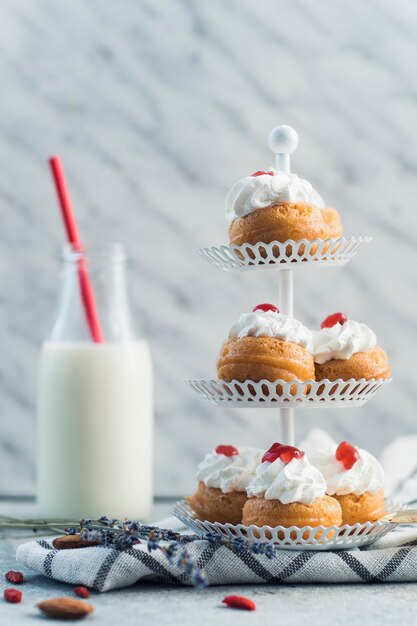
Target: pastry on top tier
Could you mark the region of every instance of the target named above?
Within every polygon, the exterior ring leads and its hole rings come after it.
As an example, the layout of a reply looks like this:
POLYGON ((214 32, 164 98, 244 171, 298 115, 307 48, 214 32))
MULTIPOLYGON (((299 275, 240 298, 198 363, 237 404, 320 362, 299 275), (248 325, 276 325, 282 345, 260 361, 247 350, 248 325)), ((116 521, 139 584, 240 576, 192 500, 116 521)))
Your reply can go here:
POLYGON ((338 379, 348 380, 352 378, 356 379, 389 378, 391 373, 388 358, 383 349, 377 346, 377 339, 375 333, 365 324, 350 320, 342 313, 335 313, 330 315, 322 322, 320 331, 312 331, 312 351, 315 363, 315 375, 317 380, 328 379, 332 381, 338 379))
POLYGON ((261 462, 262 451, 252 447, 244 447, 238 448, 228 445, 219 445, 213 452, 209 453, 199 465, 197 474, 198 486, 195 494, 187 499, 197 518, 206 521, 236 524, 240 523, 242 519, 242 510, 247 499, 246 488, 253 477, 257 466, 261 462))
POLYGON ((255 476, 247 488, 248 500, 244 506, 242 522, 244 525, 297 527, 312 526, 326 526, 341 525, 342 517, 340 504, 333 498, 326 494, 326 484, 323 477, 318 469, 311 465, 304 453, 295 447, 274 443, 262 458, 262 464, 258 466, 255 476))
POLYGON ((323 200, 308 181, 300 178, 295 174, 288 174, 272 169, 268 171, 259 171, 238 181, 230 190, 225 201, 226 218, 231 222, 229 229, 230 244, 241 245, 245 243, 255 244, 260 242, 269 243, 274 241, 283 242, 290 240, 298 241, 302 239, 312 240, 318 238, 340 237, 343 231, 339 213, 334 209, 325 207, 323 200))
POLYGON ((380 464, 374 456, 365 450, 353 446, 344 440, 338 446, 335 442, 324 449, 313 449, 308 452, 311 462, 322 474, 326 482, 326 493, 338 500, 342 508, 343 524, 349 524, 364 523, 368 521, 375 521, 385 514, 384 501, 384 473, 380 464))
POLYGON ((236 380, 242 382, 248 380, 258 382, 264 379, 273 382, 277 380, 291 381, 296 380, 304 381, 314 377, 314 361, 309 349, 311 341, 311 333, 302 323, 279 312, 275 306, 268 304, 256 306, 251 313, 241 315, 239 319, 230 330, 228 338, 223 345, 217 363, 217 371, 219 379, 229 381, 236 380))

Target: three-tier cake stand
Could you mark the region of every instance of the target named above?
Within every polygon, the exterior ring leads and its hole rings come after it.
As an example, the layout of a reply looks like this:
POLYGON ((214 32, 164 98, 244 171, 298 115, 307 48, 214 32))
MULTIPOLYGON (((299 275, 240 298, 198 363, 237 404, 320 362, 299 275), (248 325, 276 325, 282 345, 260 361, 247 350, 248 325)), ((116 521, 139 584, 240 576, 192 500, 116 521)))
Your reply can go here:
MULTIPOLYGON (((189 386, 210 402, 217 406, 279 409, 282 432, 280 442, 294 446, 294 409, 310 409, 357 407, 364 405, 382 387, 389 383, 391 379, 310 380, 304 381, 228 381, 209 379, 193 379, 185 381, 189 386)), ((346 265, 371 238, 362 236, 309 240, 249 244, 201 248, 196 251, 215 267, 224 271, 254 271, 277 270, 279 278, 279 311, 292 317, 294 300, 293 271, 307 268, 338 267, 346 265)), ((205 522, 193 519, 185 504, 179 504, 173 513, 198 533, 217 532, 220 536, 270 540, 288 549, 321 549, 353 547, 370 543, 390 529, 388 521, 353 525, 347 532, 345 527, 325 529, 319 534, 316 528, 291 529, 262 527, 264 529, 205 522)), ((285 125, 274 128, 269 135, 268 144, 275 156, 275 170, 290 173, 290 156, 298 146, 298 135, 293 128, 285 125)))

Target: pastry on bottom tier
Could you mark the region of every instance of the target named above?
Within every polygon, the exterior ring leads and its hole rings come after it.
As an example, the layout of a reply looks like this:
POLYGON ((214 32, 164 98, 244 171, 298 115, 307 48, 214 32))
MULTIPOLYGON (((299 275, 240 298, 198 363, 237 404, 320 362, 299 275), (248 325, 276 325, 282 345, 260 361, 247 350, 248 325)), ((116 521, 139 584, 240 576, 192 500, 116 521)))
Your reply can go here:
POLYGON ((257 210, 244 217, 237 218, 229 225, 229 239, 231 245, 266 243, 277 241, 283 243, 288 240, 298 241, 302 239, 312 240, 317 239, 326 239, 330 237, 336 238, 341 236, 343 231, 339 213, 333 208, 320 208, 309 204, 283 202, 270 207, 257 210))
POLYGON ((283 504, 277 500, 266 500, 262 498, 249 498, 243 508, 243 514, 242 523, 245 525, 252 525, 261 526, 268 525, 272 527, 281 526, 287 527, 292 526, 302 527, 307 526, 338 526, 342 523, 342 519, 340 505, 336 499, 329 496, 325 495, 315 499, 310 504, 303 504, 298 502, 283 504))
POLYGON ((244 447, 238 448, 228 445, 219 445, 213 452, 209 453, 199 465, 197 474, 198 484, 196 492, 186 500, 198 519, 205 521, 236 524, 241 523, 243 507, 247 499, 246 488, 253 477, 257 466, 260 462, 262 453, 259 449, 251 447, 244 447))
POLYGON ((342 509, 343 524, 347 524, 352 525, 358 523, 372 522, 378 520, 385 514, 384 491, 382 489, 374 493, 368 492, 358 495, 351 493, 344 495, 338 495, 334 494, 333 498, 337 499, 342 509))
POLYGON ((250 380, 258 382, 264 379, 270 381, 282 380, 286 381, 297 380, 304 381, 314 377, 314 363, 312 355, 307 348, 311 339, 310 331, 298 321, 280 313, 273 305, 265 304, 255 307, 252 313, 242 315, 230 331, 228 338, 222 347, 217 363, 218 378, 229 382, 233 380, 243 381, 250 380))
POLYGON ((338 445, 332 442, 323 449, 307 449, 311 462, 322 474, 326 482, 326 493, 337 499, 342 509, 343 523, 348 524, 364 523, 368 521, 375 521, 385 514, 384 499, 384 473, 380 464, 374 456, 365 450, 353 446, 344 440, 338 445))
POLYGON ((383 349, 376 345, 377 341, 375 334, 367 325, 349 319, 342 313, 336 313, 329 316, 322 322, 320 331, 312 331, 312 350, 315 363, 315 374, 316 380, 328 379, 332 381, 338 379, 346 380, 351 379, 382 379, 390 377, 390 365, 386 354, 383 349))
MULTIPOLYGON (((313 240, 317 238, 324 239, 331 237, 339 237, 342 233, 342 226, 339 214, 335 209, 325 207, 325 203, 309 182, 293 173, 289 174, 271 169, 267 171, 261 170, 243 178, 233 185, 226 197, 225 204, 226 218, 230 221, 229 234, 230 244, 240 245, 245 244, 270 243, 274 241, 283 242, 289 240, 298 241, 302 239, 313 240)), ((291 253, 290 245, 287 253, 291 253)))
POLYGON ((342 517, 340 504, 333 498, 326 495, 326 484, 320 472, 310 464, 303 452, 294 447, 276 443, 263 455, 262 464, 258 466, 255 476, 249 485, 247 491, 249 498, 244 506, 242 521, 243 525, 296 527, 313 526, 311 527, 341 525, 342 517))
POLYGON ((247 500, 246 492, 240 492, 236 491, 225 493, 219 488, 208 487, 201 481, 199 481, 197 491, 187 499, 187 501, 195 514, 196 518, 205 521, 224 523, 230 523, 234 525, 241 523, 243 507, 247 500))

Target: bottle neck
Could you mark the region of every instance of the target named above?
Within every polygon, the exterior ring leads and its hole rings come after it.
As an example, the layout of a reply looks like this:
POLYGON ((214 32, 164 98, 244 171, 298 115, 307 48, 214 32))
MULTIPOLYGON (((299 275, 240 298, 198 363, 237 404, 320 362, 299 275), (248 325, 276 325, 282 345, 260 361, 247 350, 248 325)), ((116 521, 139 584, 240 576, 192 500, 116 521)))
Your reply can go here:
POLYGON ((128 292, 127 279, 126 258, 123 248, 116 243, 98 250, 91 250, 87 256, 84 252, 76 252, 69 247, 65 248, 62 257, 58 309, 50 340, 58 342, 92 342, 91 329, 88 322, 80 271, 86 271, 99 323, 105 342, 124 342, 138 340, 137 333, 133 323, 128 292))

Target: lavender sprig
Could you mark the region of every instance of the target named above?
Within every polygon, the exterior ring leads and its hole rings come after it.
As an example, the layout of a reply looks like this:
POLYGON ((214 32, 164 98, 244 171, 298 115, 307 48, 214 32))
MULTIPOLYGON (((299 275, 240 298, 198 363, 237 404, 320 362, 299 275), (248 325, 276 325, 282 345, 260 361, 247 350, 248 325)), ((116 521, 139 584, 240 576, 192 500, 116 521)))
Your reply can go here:
POLYGON ((98 542, 99 545, 120 551, 128 550, 138 543, 146 543, 149 552, 159 550, 166 558, 170 564, 176 566, 181 572, 195 587, 202 589, 208 585, 207 573, 198 566, 187 547, 195 541, 205 540, 215 546, 225 546, 237 555, 246 552, 256 555, 262 555, 269 559, 274 558, 278 549, 266 542, 258 541, 250 541, 240 538, 231 539, 221 538, 212 532, 201 536, 182 534, 171 530, 142 524, 136 521, 113 519, 103 516, 97 520, 83 519, 79 522, 74 520, 50 519, 34 519, 26 520, 4 516, 0 516, 0 528, 30 529, 34 531, 66 533, 70 535, 79 534, 82 540, 98 542))
POLYGON ((208 585, 208 579, 206 573, 198 567, 185 545, 197 539, 193 535, 182 535, 171 530, 141 524, 135 521, 126 520, 122 522, 116 519, 109 519, 104 515, 99 520, 81 519, 80 528, 70 528, 65 530, 70 534, 80 533, 80 539, 88 542, 95 541, 104 547, 112 548, 120 551, 129 550, 135 545, 146 540, 148 551, 160 550, 171 564, 175 565, 192 583, 195 587, 202 589, 208 585))
POLYGON ((84 519, 80 521, 80 529, 70 528, 65 531, 71 534, 79 532, 82 540, 89 541, 96 541, 104 547, 112 548, 121 551, 130 549, 136 544, 146 542, 147 548, 149 552, 160 550, 165 556, 170 564, 175 565, 197 588, 202 589, 208 585, 207 574, 197 564, 186 546, 196 541, 204 540, 214 545, 224 545, 233 552, 237 554, 247 551, 255 555, 263 555, 270 560, 275 556, 276 550, 274 546, 268 543, 260 541, 247 541, 241 538, 229 539, 220 538, 215 533, 208 533, 202 536, 182 534, 171 530, 142 524, 138 522, 129 520, 121 521, 104 516, 97 520, 84 519))

